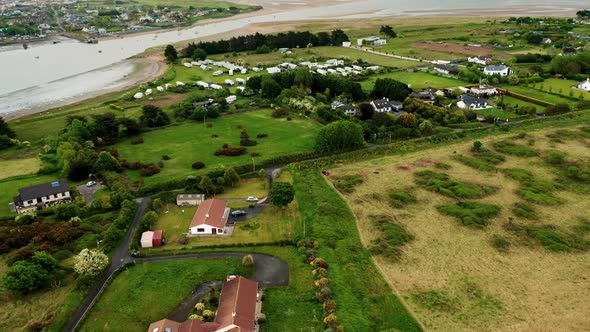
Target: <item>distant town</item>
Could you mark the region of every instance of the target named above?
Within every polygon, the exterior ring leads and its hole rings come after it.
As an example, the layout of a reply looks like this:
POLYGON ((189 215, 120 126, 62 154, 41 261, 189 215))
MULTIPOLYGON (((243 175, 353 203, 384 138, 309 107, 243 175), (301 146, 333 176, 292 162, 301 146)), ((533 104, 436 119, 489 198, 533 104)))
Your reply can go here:
POLYGON ((44 40, 51 36, 59 34, 83 40, 94 40, 98 37, 136 32, 141 31, 185 26, 206 18, 218 18, 261 9, 259 6, 245 6, 221 3, 217 5, 196 7, 192 6, 185 7, 177 5, 168 6, 150 5, 141 1, 128 1, 124 0, 108 1, 69 1, 60 3, 14 0, 9 0, 5 2, 0 2, 0 44, 26 42, 44 40))

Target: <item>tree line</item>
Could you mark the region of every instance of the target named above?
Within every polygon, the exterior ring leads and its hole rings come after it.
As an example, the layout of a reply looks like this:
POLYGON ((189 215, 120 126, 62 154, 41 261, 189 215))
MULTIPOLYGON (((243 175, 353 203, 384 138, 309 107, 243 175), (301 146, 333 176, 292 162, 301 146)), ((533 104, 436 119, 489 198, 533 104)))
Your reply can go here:
POLYGON ((216 54, 232 52, 237 52, 254 51, 265 46, 272 49, 281 48, 301 48, 306 47, 310 44, 314 46, 335 46, 340 45, 345 41, 349 40, 348 36, 342 30, 338 29, 330 33, 326 32, 321 32, 314 34, 308 31, 298 32, 294 31, 290 31, 286 33, 280 33, 273 35, 266 35, 258 33, 254 34, 235 37, 225 40, 213 41, 203 41, 196 43, 189 43, 187 47, 182 50, 182 56, 188 58, 192 58, 195 53, 195 50, 199 49, 203 50, 208 54, 216 54))

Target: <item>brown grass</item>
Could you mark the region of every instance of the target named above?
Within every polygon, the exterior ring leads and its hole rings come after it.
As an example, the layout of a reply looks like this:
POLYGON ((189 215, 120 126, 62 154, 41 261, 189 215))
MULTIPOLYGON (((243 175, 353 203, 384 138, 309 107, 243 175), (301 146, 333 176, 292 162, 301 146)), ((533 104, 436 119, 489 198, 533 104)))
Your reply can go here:
MULTIPOLYGON (((501 224, 513 216, 510 210, 513 204, 522 200, 514 193, 519 184, 498 172, 490 174, 476 171, 453 160, 454 153, 468 154, 471 143, 460 143, 440 148, 373 160, 332 169, 332 175, 356 174, 361 170, 373 170, 361 185, 352 194, 344 195, 357 217, 362 238, 369 242, 375 238, 375 230, 370 220, 369 215, 387 215, 407 228, 417 238, 405 247, 401 260, 396 262, 380 257, 375 259, 388 281, 395 286, 427 329, 435 331, 584 331, 590 326, 590 288, 586 286, 590 268, 590 253, 554 253, 537 246, 528 246, 502 228, 501 224), (453 166, 450 170, 443 171, 453 178, 465 181, 493 185, 501 188, 497 193, 477 201, 496 204, 502 208, 500 215, 492 220, 490 225, 482 231, 461 226, 454 218, 442 215, 435 208, 439 205, 455 201, 417 187, 409 171, 397 170, 396 165, 413 164, 421 160, 437 160, 453 166), (403 187, 414 188, 418 202, 403 209, 391 209, 385 200, 377 202, 374 192, 386 197, 387 190, 403 187), (440 311, 420 304, 413 295, 424 290, 446 291, 456 310, 448 312, 440 311), (490 243, 495 234, 510 238, 513 244, 507 253, 499 253, 490 243), (473 292, 474 285, 481 293, 473 292)), ((590 202, 582 195, 561 191, 556 194, 566 202, 558 207, 535 206, 543 224, 553 224, 568 228, 576 224, 576 218, 585 215, 590 207, 590 202)), ((590 158, 590 149, 585 141, 569 141, 563 144, 551 143, 544 135, 552 130, 529 133, 526 139, 516 140, 522 144, 527 144, 527 139, 534 136, 534 147, 541 150, 558 149, 578 158, 590 158)), ((517 167, 530 169, 539 178, 552 180, 556 173, 539 158, 527 159, 510 156, 499 168, 517 167)), ((491 142, 505 137, 483 139, 484 146, 491 147, 491 142)))

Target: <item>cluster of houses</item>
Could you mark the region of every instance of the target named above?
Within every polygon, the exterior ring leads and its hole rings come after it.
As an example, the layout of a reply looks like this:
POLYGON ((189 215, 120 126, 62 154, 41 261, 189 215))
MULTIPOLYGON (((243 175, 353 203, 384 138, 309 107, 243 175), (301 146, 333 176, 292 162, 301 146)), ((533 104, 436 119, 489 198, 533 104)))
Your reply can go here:
POLYGON ((231 331, 240 332, 254 332, 259 330, 258 320, 262 316, 261 312, 262 304, 262 292, 259 288, 258 282, 241 276, 232 276, 227 277, 220 294, 218 305, 213 322, 204 322, 197 319, 190 319, 183 322, 179 322, 169 319, 164 319, 154 322, 149 325, 148 332, 227 332, 231 331))
MULTIPOLYGON (((164 87, 160 86, 157 86, 155 90, 151 88, 146 89, 145 92, 137 92, 132 96, 136 99, 140 99, 144 97, 144 96, 148 96, 156 92, 162 92, 174 86, 170 83, 165 83, 164 87)), ((176 87, 185 85, 185 83, 181 81, 176 81, 175 84, 176 87)))

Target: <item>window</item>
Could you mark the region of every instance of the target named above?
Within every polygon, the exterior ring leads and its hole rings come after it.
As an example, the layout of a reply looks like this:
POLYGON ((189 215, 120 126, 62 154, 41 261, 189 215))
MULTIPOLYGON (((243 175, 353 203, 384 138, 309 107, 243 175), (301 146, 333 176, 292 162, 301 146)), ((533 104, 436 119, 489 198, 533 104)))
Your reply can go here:
POLYGON ((27 200, 27 204, 33 204, 33 200, 29 200, 28 202, 27 200))
POLYGON ((223 233, 223 229, 218 229, 218 234, 222 234, 223 233))
POLYGON ((61 193, 57 193, 56 197, 60 197, 63 195, 61 193))
POLYGON ((200 233, 204 232, 206 230, 203 228, 197 228, 197 232, 200 233))

